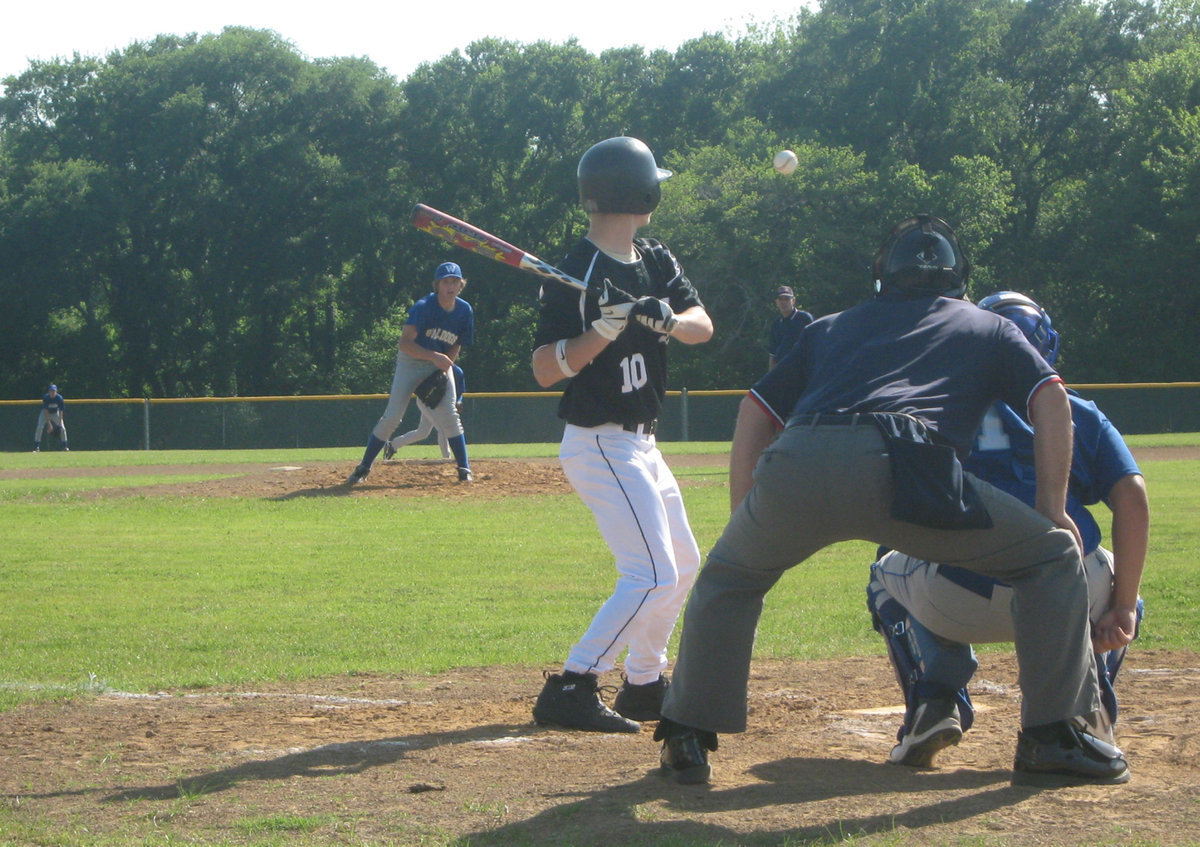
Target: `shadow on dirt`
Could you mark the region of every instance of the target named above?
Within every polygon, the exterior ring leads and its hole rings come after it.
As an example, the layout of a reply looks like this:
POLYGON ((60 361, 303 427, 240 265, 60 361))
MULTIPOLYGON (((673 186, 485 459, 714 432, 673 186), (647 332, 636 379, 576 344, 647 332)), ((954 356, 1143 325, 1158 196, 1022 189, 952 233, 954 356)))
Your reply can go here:
POLYGON ((752 767, 749 771, 763 781, 757 784, 721 789, 718 769, 714 786, 679 786, 668 781, 655 769, 635 782, 557 797, 577 796, 574 802, 556 805, 534 817, 466 835, 463 842, 475 845, 544 844, 600 845, 713 844, 780 844, 839 843, 846 839, 977 818, 1028 799, 1031 790, 1011 788, 1009 770, 941 772, 921 772, 889 765, 837 759, 789 758, 752 767), (785 816, 808 823, 776 829, 758 824, 752 834, 703 820, 738 812, 742 820, 757 820, 758 810, 767 810, 774 818, 785 816), (854 797, 872 795, 862 808, 879 809, 881 795, 897 795, 894 810, 858 816, 843 811, 854 808, 854 797), (947 798, 912 806, 912 794, 928 798, 931 792, 946 792, 947 798), (663 804, 675 815, 686 816, 685 820, 654 820, 666 816, 658 809, 663 804))
MULTIPOLYGON (((170 784, 132 788, 106 796, 103 802, 122 802, 132 800, 169 800, 217 794, 249 781, 279 781, 297 777, 326 777, 359 774, 372 768, 394 764, 413 751, 443 746, 528 736, 539 732, 533 725, 504 725, 494 724, 458 731, 420 734, 360 742, 333 743, 267 760, 251 761, 229 768, 179 779, 170 784)), ((407 789, 413 793, 440 789, 436 784, 416 783, 407 789)))

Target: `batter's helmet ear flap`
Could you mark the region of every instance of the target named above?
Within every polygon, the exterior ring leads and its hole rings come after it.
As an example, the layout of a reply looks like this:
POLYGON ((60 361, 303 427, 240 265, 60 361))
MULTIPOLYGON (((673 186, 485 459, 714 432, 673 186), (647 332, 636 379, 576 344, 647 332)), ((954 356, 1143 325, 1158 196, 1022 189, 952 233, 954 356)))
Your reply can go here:
POLYGON ((626 136, 620 136, 602 141, 589 148, 580 159, 577 171, 580 200, 586 212, 646 214, 655 210, 661 198, 661 183, 672 175, 671 171, 659 168, 649 147, 638 139, 626 136))
POLYGON ((941 295, 959 299, 965 294, 970 265, 950 225, 943 220, 927 214, 919 214, 896 225, 885 239, 876 254, 873 265, 876 294, 897 293, 913 297, 941 295))
POLYGON ((983 298, 977 305, 981 308, 1003 316, 1013 321, 1032 344, 1049 364, 1055 364, 1059 347, 1059 333, 1053 329, 1050 317, 1042 307, 1026 295, 1011 291, 1001 291, 983 298))

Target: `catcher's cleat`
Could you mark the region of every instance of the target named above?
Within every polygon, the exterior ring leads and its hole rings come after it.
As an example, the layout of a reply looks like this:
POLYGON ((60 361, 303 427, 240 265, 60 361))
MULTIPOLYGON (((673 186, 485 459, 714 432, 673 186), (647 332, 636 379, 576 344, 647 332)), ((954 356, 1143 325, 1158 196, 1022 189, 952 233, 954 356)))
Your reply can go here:
POLYGON ((354 485, 362 481, 370 472, 370 468, 360 463, 349 476, 346 481, 346 485, 354 485))
POLYGON ((385 460, 390 460, 397 454, 397 450, 390 441, 384 441, 383 452, 383 456, 385 460))
POLYGON ((632 684, 626 679, 618 692, 613 704, 613 710, 625 718, 641 722, 660 720, 662 704, 669 686, 669 678, 663 673, 655 682, 639 685, 632 684))
POLYGON ((459 482, 473 482, 473 475, 470 469, 468 468, 459 467, 457 470, 459 482))
POLYGON ((717 750, 717 737, 715 733, 684 726, 663 718, 655 732, 654 739, 663 741, 660 757, 661 771, 666 777, 679 784, 697 784, 710 782, 711 768, 708 762, 706 750, 717 750))
POLYGON ((549 724, 567 728, 610 733, 618 732, 639 733, 641 725, 614 712, 604 704, 600 697, 598 681, 595 675, 565 672, 561 674, 547 674, 545 684, 533 708, 533 717, 536 723, 543 725, 549 724))
POLYGON ((932 766, 934 755, 944 748, 958 744, 963 735, 956 703, 949 699, 932 698, 919 701, 914 717, 912 729, 902 735, 899 742, 891 751, 889 758, 890 763, 920 768, 928 768, 932 766))
POLYGON ((1120 749, 1081 730, 1067 720, 1019 732, 1012 778, 1012 785, 1049 787, 1085 784, 1121 784, 1129 781, 1130 773, 1126 759, 1120 749))

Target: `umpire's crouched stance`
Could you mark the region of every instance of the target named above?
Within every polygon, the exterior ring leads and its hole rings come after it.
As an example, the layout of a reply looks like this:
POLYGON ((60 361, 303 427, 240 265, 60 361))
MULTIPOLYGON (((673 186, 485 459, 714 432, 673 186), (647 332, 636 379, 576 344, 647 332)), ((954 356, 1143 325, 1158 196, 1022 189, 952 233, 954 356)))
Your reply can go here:
POLYGON ((756 384, 741 405, 732 445, 730 477, 732 517, 700 573, 685 614, 679 655, 656 738, 664 741, 661 757, 664 772, 679 783, 708 781, 707 750, 716 750, 716 733, 745 730, 748 668, 764 595, 785 571, 832 543, 855 538, 872 541, 923 559, 946 562, 1003 580, 1014 587, 1015 642, 1023 699, 1013 778, 1014 783, 1125 782, 1130 772, 1120 750, 1077 729, 1072 719, 1100 708, 1088 630, 1088 598, 1076 528, 1065 508, 1072 435, 1070 408, 1062 381, 1011 321, 962 301, 969 267, 951 228, 941 220, 922 214, 893 228, 875 257, 876 298, 811 324, 779 365, 756 384), (1037 509, 962 474, 960 464, 988 407, 998 398, 1028 416, 1035 430, 1037 509))

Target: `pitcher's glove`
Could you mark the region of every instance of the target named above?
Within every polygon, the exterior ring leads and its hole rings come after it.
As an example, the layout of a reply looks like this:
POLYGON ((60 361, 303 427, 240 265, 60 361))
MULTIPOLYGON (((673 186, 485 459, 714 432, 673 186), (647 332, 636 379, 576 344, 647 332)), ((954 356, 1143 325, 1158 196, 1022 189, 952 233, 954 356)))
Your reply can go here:
POLYGON ((610 341, 615 340, 626 327, 628 317, 634 306, 635 298, 605 279, 597 300, 601 316, 590 325, 600 334, 610 341))
POLYGON ((630 312, 630 316, 653 332, 665 335, 669 334, 679 321, 666 301, 647 296, 638 299, 630 312))
POLYGON ((419 383, 414 390, 414 396, 426 406, 431 409, 436 408, 445 395, 449 383, 449 379, 443 370, 436 370, 419 383))

